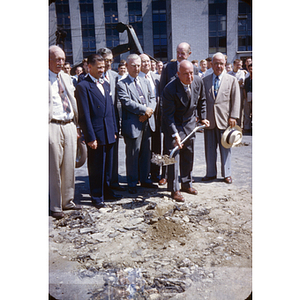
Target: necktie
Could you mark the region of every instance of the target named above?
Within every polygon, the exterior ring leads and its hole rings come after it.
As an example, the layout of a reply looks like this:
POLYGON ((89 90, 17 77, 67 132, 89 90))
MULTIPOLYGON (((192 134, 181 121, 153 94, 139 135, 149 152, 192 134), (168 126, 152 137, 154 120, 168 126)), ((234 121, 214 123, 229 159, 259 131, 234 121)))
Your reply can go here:
POLYGON ((189 101, 191 98, 191 90, 189 85, 185 87, 185 90, 187 94, 189 101))
POLYGON ((64 92, 64 91, 61 81, 59 77, 57 77, 58 79, 59 94, 61 98, 63 106, 63 110, 67 113, 70 113, 71 111, 71 110, 68 98, 67 97, 64 92))
POLYGON ((134 79, 134 80, 136 88, 138 92, 139 96, 140 99, 142 104, 144 105, 146 104, 146 100, 142 91, 140 85, 137 80, 137 78, 134 79))
POLYGON ((214 85, 214 94, 216 98, 218 92, 220 81, 219 77, 218 76, 215 78, 214 85))
POLYGON ((99 90, 101 91, 102 95, 105 95, 105 92, 103 86, 104 80, 102 78, 98 78, 100 79, 96 81, 96 84, 99 90))

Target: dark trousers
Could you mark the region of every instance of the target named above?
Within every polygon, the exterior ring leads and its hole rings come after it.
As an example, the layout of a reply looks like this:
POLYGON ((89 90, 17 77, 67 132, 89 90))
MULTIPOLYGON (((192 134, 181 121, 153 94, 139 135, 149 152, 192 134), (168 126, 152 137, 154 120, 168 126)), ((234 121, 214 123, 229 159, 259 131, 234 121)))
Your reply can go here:
POLYGON ((113 148, 114 144, 110 144, 108 145, 98 145, 97 149, 92 149, 88 146, 88 170, 89 176, 90 194, 92 198, 93 203, 97 203, 104 202, 104 196, 111 194, 110 183, 112 173, 113 157, 113 148))
MULTIPOLYGON (((179 183, 179 170, 180 172, 181 184, 181 188, 187 188, 192 187, 192 174, 194 158, 194 137, 192 137, 186 141, 182 149, 175 152, 174 158, 176 162, 175 164, 169 165, 167 170, 168 174, 167 178, 168 186, 168 190, 175 192, 180 190, 179 183)), ((166 144, 169 150, 168 155, 174 147, 173 141, 172 137, 165 136, 166 138, 166 144)))

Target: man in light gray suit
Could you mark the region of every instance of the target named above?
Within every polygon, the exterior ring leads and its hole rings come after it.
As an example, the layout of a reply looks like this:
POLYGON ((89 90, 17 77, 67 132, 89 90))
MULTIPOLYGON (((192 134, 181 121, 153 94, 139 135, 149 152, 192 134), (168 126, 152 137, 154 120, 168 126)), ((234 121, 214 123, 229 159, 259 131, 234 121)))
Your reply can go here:
POLYGON ((215 179, 217 175, 217 168, 216 164, 217 160, 217 145, 219 147, 221 158, 221 174, 227 184, 232 184, 231 171, 231 148, 225 149, 221 143, 221 136, 227 128, 236 126, 240 110, 240 91, 239 84, 236 78, 224 72, 225 66, 225 56, 219 52, 213 56, 212 63, 213 73, 203 78, 206 93, 207 111, 207 118, 210 122, 210 126, 204 130, 206 163, 207 167, 206 176, 202 178, 202 181, 209 181, 215 179))
POLYGON ((132 54, 127 57, 126 65, 129 73, 127 77, 117 83, 117 90, 119 99, 122 105, 122 127, 121 125, 122 134, 125 140, 126 148, 126 163, 127 175, 128 191, 133 194, 137 193, 136 183, 140 181, 142 187, 153 188, 158 186, 153 184, 149 178, 151 154, 151 131, 155 132, 155 122, 153 114, 156 106, 156 101, 155 96, 151 87, 150 82, 145 79, 138 76, 141 66, 141 58, 136 54, 132 54))

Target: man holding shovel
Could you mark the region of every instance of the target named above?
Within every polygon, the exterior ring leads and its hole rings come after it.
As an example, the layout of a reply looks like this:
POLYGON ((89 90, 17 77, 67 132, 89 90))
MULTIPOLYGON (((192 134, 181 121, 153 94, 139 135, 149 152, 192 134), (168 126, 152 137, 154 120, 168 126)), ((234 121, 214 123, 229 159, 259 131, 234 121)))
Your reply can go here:
POLYGON ((181 186, 181 191, 186 192, 190 194, 197 195, 198 191, 192 187, 192 173, 194 157, 194 136, 190 137, 182 146, 181 140, 189 134, 196 127, 197 111, 201 123, 206 126, 209 126, 209 122, 206 118, 206 103, 204 87, 202 79, 198 76, 194 76, 193 64, 187 60, 183 60, 179 64, 177 73, 178 77, 169 83, 164 89, 162 97, 163 101, 163 123, 162 127, 166 140, 166 144, 170 153, 173 148, 178 146, 180 150, 176 152, 174 156, 176 163, 168 166, 168 188, 171 192, 171 197, 178 202, 184 202, 184 198, 180 193, 178 176, 180 168, 181 186))

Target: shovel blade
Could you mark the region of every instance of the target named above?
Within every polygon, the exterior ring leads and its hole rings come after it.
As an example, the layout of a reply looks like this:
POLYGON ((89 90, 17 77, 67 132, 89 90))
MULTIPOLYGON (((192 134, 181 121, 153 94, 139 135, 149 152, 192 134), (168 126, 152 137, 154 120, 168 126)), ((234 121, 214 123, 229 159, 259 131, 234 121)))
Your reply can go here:
POLYGON ((155 154, 153 153, 152 155, 151 162, 159 166, 165 166, 175 164, 175 159, 171 157, 171 158, 167 155, 163 155, 163 156, 159 154, 155 154))

